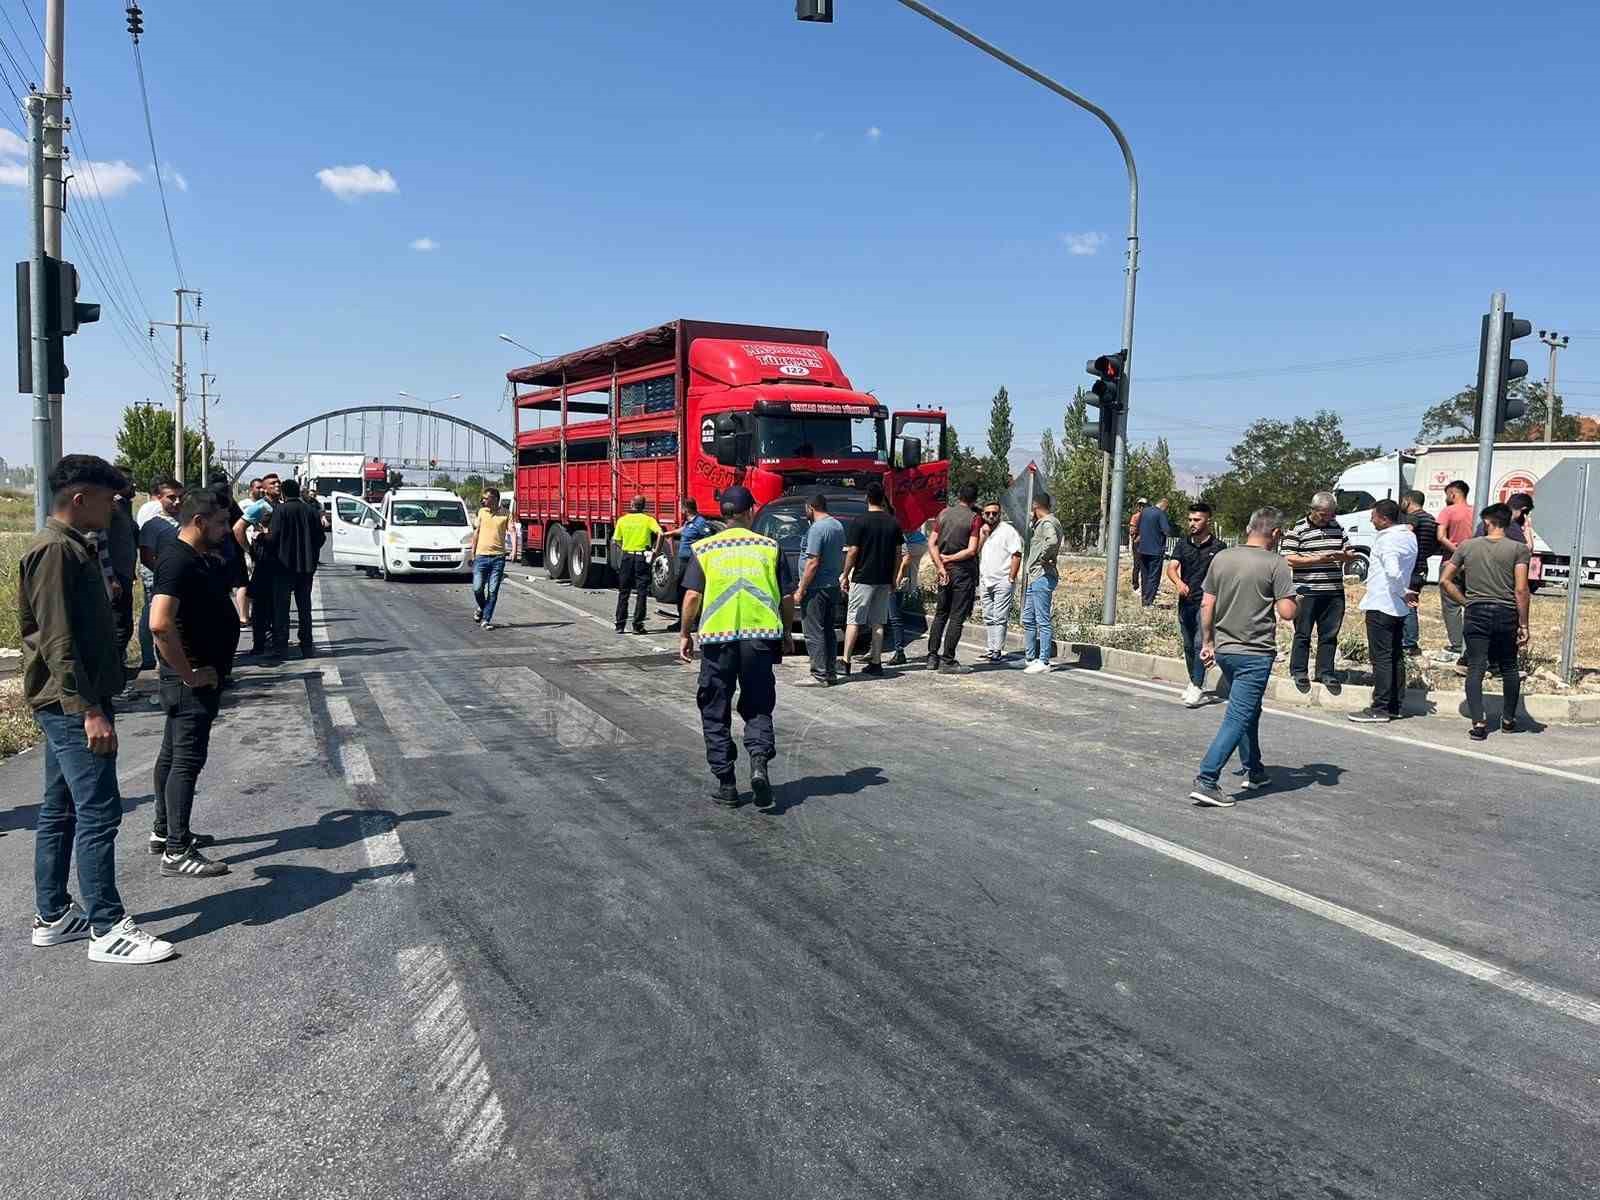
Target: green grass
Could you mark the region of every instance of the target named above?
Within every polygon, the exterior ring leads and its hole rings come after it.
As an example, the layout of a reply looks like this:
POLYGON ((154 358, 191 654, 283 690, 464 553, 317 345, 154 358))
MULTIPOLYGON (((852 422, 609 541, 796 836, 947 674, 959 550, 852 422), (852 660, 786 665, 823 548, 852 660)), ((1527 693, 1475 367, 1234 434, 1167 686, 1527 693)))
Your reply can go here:
POLYGON ((14 532, 31 533, 34 528, 34 499, 32 493, 6 488, 0 490, 0 532, 14 532))
POLYGON ((0 532, 0 648, 20 649, 17 567, 19 560, 31 537, 31 533, 0 532))

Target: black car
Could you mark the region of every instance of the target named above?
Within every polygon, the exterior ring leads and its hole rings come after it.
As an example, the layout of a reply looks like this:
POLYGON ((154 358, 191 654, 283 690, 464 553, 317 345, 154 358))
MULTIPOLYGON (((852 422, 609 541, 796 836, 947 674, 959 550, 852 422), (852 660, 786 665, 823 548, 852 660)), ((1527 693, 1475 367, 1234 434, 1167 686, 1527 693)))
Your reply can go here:
MULTIPOLYGON (((807 500, 812 493, 784 495, 766 505, 758 512, 753 524, 754 531, 772 538, 777 542, 797 584, 801 575, 801 564, 809 523, 806 513, 807 500)), ((855 522, 866 512, 865 498, 857 492, 826 493, 830 514, 839 520, 844 527, 847 537, 855 522)), ((836 616, 836 622, 841 628, 845 623, 845 606, 840 604, 836 616)))

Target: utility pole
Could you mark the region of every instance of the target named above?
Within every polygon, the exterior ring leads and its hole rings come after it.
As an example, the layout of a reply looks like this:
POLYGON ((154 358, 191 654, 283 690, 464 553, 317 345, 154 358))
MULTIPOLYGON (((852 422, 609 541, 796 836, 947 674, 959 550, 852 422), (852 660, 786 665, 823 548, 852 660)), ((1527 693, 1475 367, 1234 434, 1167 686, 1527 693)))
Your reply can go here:
MULTIPOLYGON (((174 369, 175 415, 174 428, 174 477, 181 483, 185 482, 185 460, 184 421, 186 393, 186 381, 184 371, 184 329, 208 330, 209 325, 185 322, 183 318, 183 297, 190 294, 196 296, 196 310, 201 306, 201 294, 197 289, 174 288, 176 300, 176 322, 151 322, 152 338, 155 326, 170 327, 176 329, 176 355, 174 369)), ((203 442, 200 453, 205 458, 203 442)))
POLYGON ((1549 362, 1546 403, 1547 409, 1544 433, 1544 442, 1547 446, 1552 444, 1554 427, 1559 415, 1557 404, 1556 382, 1557 354, 1559 350, 1567 348, 1570 338, 1553 330, 1540 330, 1538 335, 1540 339, 1549 349, 1549 362))
MULTIPOLYGON (((62 225, 66 202, 63 164, 67 154, 64 144, 65 122, 64 103, 67 94, 64 79, 64 0, 46 0, 45 16, 44 111, 44 187, 43 192, 45 253, 58 260, 62 258, 62 225)), ((56 393, 49 396, 52 463, 59 460, 63 453, 62 396, 56 393)))
POLYGON ((53 456, 52 419, 48 393, 49 351, 45 307, 46 285, 46 241, 44 211, 44 124, 45 100, 36 93, 30 93, 25 102, 29 130, 32 225, 32 258, 29 277, 32 354, 32 382, 34 403, 33 434, 35 478, 35 530, 43 527, 51 507, 48 479, 59 456, 53 456))
POLYGON ((208 436, 208 400, 220 400, 220 395, 208 391, 209 383, 214 381, 216 377, 214 373, 202 372, 200 377, 202 384, 201 394, 202 404, 201 431, 201 489, 209 486, 208 467, 208 455, 206 451, 208 436))

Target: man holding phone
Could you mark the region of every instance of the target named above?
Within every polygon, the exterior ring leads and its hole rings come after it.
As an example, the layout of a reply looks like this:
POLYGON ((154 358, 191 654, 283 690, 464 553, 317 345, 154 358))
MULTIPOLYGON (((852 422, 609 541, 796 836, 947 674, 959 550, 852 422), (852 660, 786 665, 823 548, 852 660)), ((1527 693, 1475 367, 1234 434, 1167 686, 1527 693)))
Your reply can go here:
POLYGON ((211 728, 220 707, 220 682, 231 668, 239 627, 229 588, 231 580, 226 567, 212 554, 230 534, 227 510, 210 491, 197 491, 186 496, 180 514, 178 536, 163 551, 157 566, 151 609, 151 627, 162 662, 160 697, 167 716, 162 744, 155 766, 155 810, 150 852, 160 854, 162 876, 205 879, 229 872, 226 864, 202 856, 198 849, 214 839, 191 831, 190 820, 197 780, 207 761, 211 728))
POLYGON ((1309 662, 1313 629, 1317 639, 1316 678, 1333 693, 1339 691, 1340 681, 1334 669, 1338 638, 1345 611, 1344 566, 1355 557, 1347 536, 1337 522, 1337 500, 1331 492, 1318 492, 1312 499, 1308 516, 1283 537, 1280 548, 1292 570, 1299 601, 1290 660, 1290 674, 1300 692, 1310 692, 1309 662))

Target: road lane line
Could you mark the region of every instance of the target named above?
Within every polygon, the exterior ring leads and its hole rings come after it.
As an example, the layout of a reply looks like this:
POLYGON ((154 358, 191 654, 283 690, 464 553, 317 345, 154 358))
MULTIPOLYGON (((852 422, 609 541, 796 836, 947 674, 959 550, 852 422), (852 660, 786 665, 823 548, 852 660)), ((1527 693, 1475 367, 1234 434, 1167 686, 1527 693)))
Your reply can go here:
POLYGON ((350 700, 343 696, 330 696, 325 699, 331 723, 335 729, 351 729, 356 727, 357 721, 350 700))
POLYGON ((515 580, 506 580, 505 582, 525 593, 610 629, 614 628, 613 623, 571 604, 548 595, 531 585, 515 580))
POLYGON ((515 1149, 508 1143, 504 1109, 485 1064, 477 1033, 466 1009, 461 989, 441 946, 431 944, 402 950, 396 955, 402 980, 416 1014, 412 1022, 412 1036, 424 1059, 431 1061, 427 1104, 435 1121, 442 1127, 449 1142, 452 1166, 462 1166, 487 1162, 501 1155, 515 1160, 515 1149))
POLYGON ((359 742, 337 744, 334 749, 334 756, 342 774, 349 786, 373 785, 377 782, 375 773, 369 756, 363 744, 359 742))
POLYGON ((1600 1002, 1538 983, 1477 958, 1383 922, 1113 820, 1093 819, 1088 824, 1114 835, 1387 944, 1589 1024, 1600 1027, 1600 1002))
POLYGON ((1560 767, 1568 767, 1600 765, 1600 755, 1592 755, 1572 758, 1553 760, 1553 765, 1560 767))

